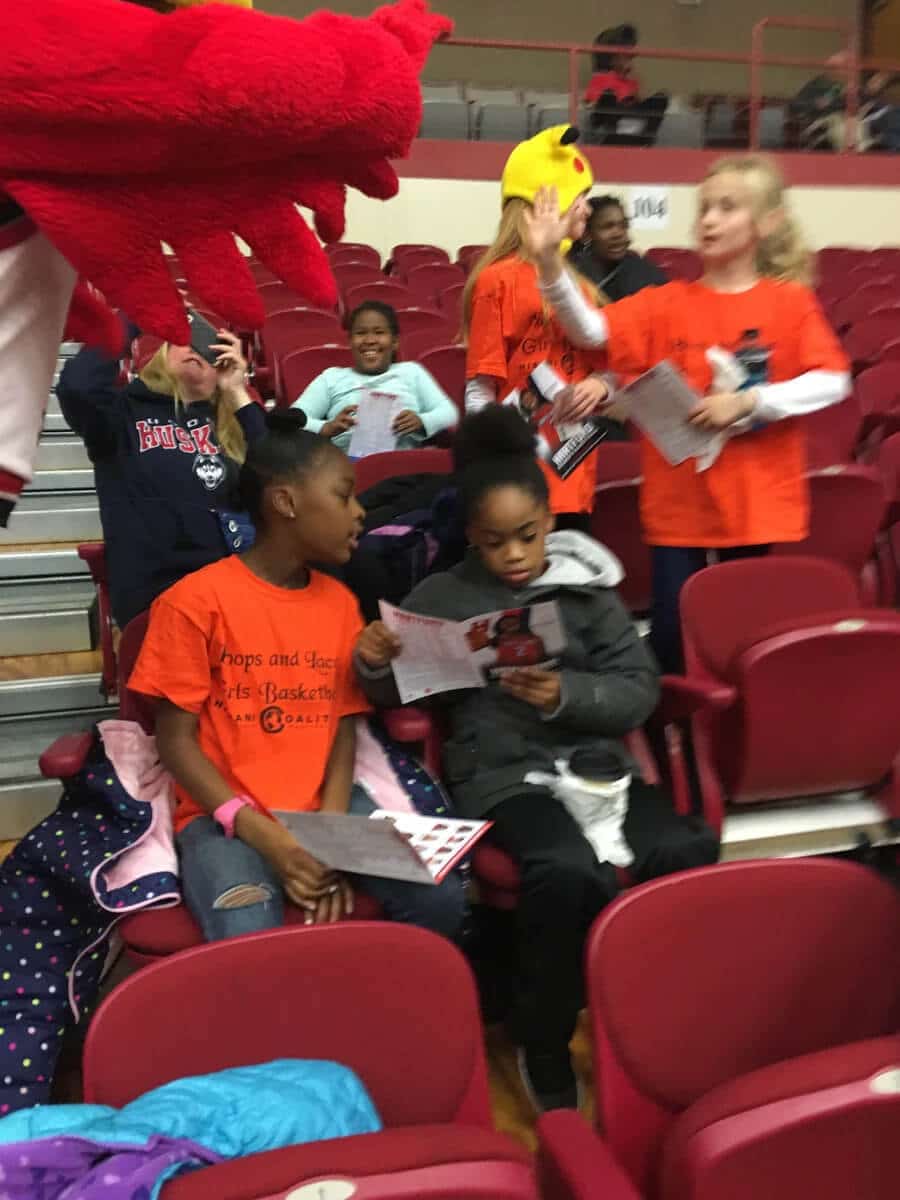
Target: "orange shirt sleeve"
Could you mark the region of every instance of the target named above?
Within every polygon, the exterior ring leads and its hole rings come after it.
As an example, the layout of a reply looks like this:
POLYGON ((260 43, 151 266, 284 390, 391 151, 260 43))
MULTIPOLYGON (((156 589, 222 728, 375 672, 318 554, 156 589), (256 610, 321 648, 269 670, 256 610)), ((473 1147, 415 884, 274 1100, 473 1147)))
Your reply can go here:
POLYGON ((478 375, 488 375, 505 382, 508 372, 506 344, 504 334, 504 301, 502 281, 493 272, 489 277, 483 272, 477 279, 473 290, 466 362, 466 378, 471 379, 478 375))
POLYGON ((152 606, 148 628, 137 662, 128 682, 129 688, 149 696, 167 699, 176 706, 196 714, 200 712, 209 698, 211 685, 208 632, 167 593, 157 599, 152 606))
POLYGON ((360 685, 353 664, 353 656, 357 640, 364 626, 362 615, 355 597, 348 596, 345 624, 346 636, 336 667, 337 719, 371 711, 371 706, 360 685))
POLYGON ((796 316, 792 317, 792 323, 799 332, 797 375, 803 374, 809 371, 818 370, 849 372, 851 368, 850 364, 835 333, 829 324, 814 294, 806 287, 797 288, 796 316))
POLYGON ((630 377, 642 374, 656 364, 653 352, 653 339, 665 301, 666 288, 646 288, 637 293, 603 308, 602 313, 607 322, 609 332, 607 350, 609 369, 617 374, 630 377))

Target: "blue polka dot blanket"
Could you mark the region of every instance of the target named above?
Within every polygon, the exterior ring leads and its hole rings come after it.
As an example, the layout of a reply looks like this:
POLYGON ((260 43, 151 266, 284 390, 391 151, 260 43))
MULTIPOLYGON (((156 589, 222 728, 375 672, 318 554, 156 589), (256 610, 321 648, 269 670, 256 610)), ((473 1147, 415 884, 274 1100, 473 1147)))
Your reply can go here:
POLYGON ((177 904, 180 897, 171 826, 171 779, 158 761, 154 739, 133 722, 109 721, 99 724, 85 767, 66 784, 57 810, 34 828, 0 866, 0 1116, 47 1100, 64 1032, 95 999, 107 952, 109 935, 120 917, 141 908, 177 904))

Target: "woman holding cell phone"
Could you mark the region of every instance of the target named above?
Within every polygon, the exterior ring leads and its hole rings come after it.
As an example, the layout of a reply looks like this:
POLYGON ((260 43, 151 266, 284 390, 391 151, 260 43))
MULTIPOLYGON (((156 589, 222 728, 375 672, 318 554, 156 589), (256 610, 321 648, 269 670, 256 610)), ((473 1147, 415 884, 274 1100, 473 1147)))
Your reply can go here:
MULTIPOLYGON (((56 389, 62 412, 73 431, 82 437, 93 466, 105 542, 111 606, 115 621, 121 629, 166 589, 183 576, 247 545, 253 532, 239 512, 233 498, 239 466, 249 444, 264 434, 264 412, 253 400, 246 386, 247 365, 237 336, 221 328, 211 341, 204 321, 194 314, 194 346, 161 345, 132 381, 122 384, 120 360, 86 347, 65 366, 56 389)), ((139 331, 123 322, 122 356, 139 331)))

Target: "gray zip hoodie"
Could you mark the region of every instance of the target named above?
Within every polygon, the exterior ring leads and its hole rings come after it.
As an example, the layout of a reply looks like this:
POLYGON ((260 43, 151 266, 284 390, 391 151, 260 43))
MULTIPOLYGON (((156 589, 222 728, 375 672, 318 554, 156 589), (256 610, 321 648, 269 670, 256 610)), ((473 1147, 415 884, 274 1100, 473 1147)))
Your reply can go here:
MULTIPOLYGON (((553 772, 555 761, 586 745, 603 748, 642 724, 654 709, 658 698, 658 671, 648 650, 644 646, 614 589, 623 577, 622 566, 611 552, 584 534, 568 530, 547 537, 547 567, 542 575, 518 592, 487 571, 475 549, 453 570, 426 578, 403 603, 404 610, 457 622, 490 612, 552 600, 558 604, 568 643, 560 658, 562 697, 558 710, 549 717, 493 685, 435 696, 431 702, 446 714, 449 732, 444 745, 444 777, 463 816, 484 817, 496 803, 529 790, 523 779, 529 771, 553 772)), ((385 707, 398 705, 399 698, 391 669, 373 672, 356 662, 361 684, 374 704, 385 707)))

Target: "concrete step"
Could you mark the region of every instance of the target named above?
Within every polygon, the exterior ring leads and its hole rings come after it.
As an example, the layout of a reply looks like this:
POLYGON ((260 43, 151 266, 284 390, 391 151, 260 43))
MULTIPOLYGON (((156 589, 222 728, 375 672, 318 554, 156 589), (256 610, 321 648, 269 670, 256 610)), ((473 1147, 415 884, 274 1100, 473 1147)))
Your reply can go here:
POLYGON ((90 468, 91 464, 81 438, 70 436, 46 435, 40 439, 35 463, 36 471, 58 470, 76 468, 90 468))
POLYGON ((95 593, 91 580, 61 578, 36 581, 32 580, 6 582, 0 590, 0 657, 91 650, 90 609, 95 593))
POLYGON ((861 793, 839 795, 761 805, 735 806, 726 814, 722 832, 721 860, 726 862, 767 857, 791 857, 845 852, 857 848, 863 840, 877 846, 896 843, 900 837, 889 828, 882 808, 871 798, 861 793))
POLYGON ((70 428, 63 415, 57 408, 56 411, 50 411, 49 408, 45 412, 43 426, 44 433, 71 433, 70 428))
POLYGON ((94 473, 92 468, 78 467, 74 468, 51 470, 37 470, 31 482, 24 490, 27 493, 37 493, 57 491, 82 491, 90 493, 94 491, 94 473))
POLYGON ((46 493, 37 495, 30 494, 22 497, 11 516, 8 528, 0 531, 0 546, 7 545, 83 541, 100 541, 103 537, 96 497, 82 493, 46 493))
POLYGON ((13 548, 0 553, 0 582, 15 580, 67 577, 87 577, 89 574, 87 566, 79 557, 75 547, 38 546, 26 548, 13 548))
POLYGON ((46 414, 55 415, 61 415, 61 410, 58 398, 55 391, 51 391, 49 395, 45 411, 46 414))
POLYGON ((0 841, 20 838, 56 807, 61 791, 60 781, 42 779, 38 766, 38 758, 58 736, 90 729, 96 721, 110 715, 104 708, 98 707, 90 710, 53 717, 17 718, 0 720, 0 841))
POLYGON ((15 718, 66 714, 80 710, 105 708, 108 713, 115 710, 115 704, 109 705, 100 694, 100 676, 96 672, 77 675, 62 675, 40 678, 3 680, 0 684, 0 720, 15 718))

